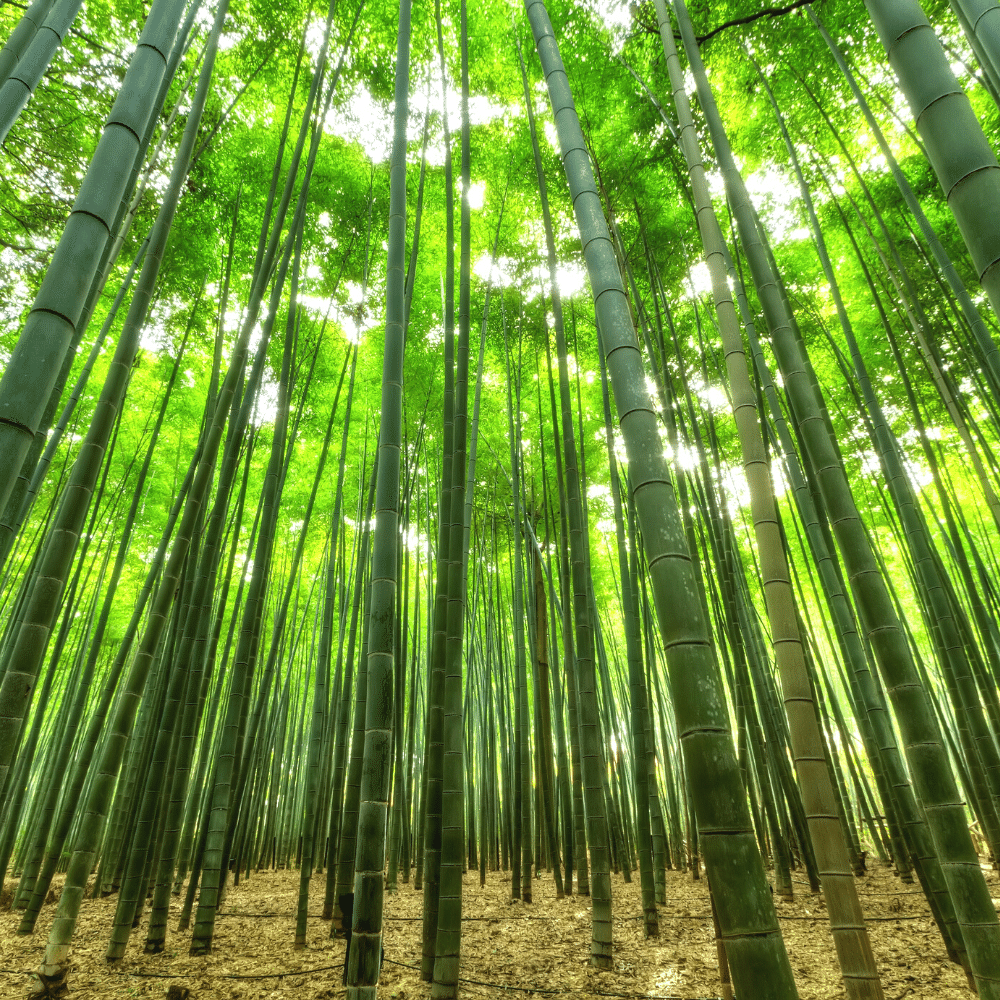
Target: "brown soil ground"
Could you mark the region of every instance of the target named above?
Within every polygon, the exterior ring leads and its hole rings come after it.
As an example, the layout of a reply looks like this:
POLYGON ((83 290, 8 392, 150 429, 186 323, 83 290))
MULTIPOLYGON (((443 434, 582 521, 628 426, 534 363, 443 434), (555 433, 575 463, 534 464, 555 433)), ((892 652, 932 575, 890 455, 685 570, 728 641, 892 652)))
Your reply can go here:
MULTIPOLYGON (((465 875, 461 996, 468 998, 528 997, 578 998, 715 998, 721 991, 706 884, 681 873, 667 872, 667 905, 660 907, 660 939, 644 940, 640 918, 638 876, 629 884, 613 876, 615 970, 601 973, 589 967, 589 899, 576 896, 557 901, 551 877, 533 880, 533 904, 509 903, 510 875, 491 873, 483 889, 475 872, 465 875)), ((188 936, 173 933, 162 956, 142 955, 145 921, 134 933, 125 959, 111 966, 103 959, 116 899, 85 900, 76 934, 69 988, 73 999, 164 998, 172 986, 190 991, 190 1000, 261 1000, 286 997, 323 998, 340 997, 344 941, 329 939, 330 923, 311 918, 306 951, 293 951, 298 872, 259 872, 230 893, 217 924, 213 955, 197 958, 188 956, 188 936)), ((878 867, 859 881, 887 1000, 965 1000, 972 997, 960 968, 948 962, 921 893, 878 867)), ((822 901, 797 881, 795 900, 777 905, 802 1000, 831 1000, 844 996, 822 901)), ((386 899, 385 962, 379 995, 390 1000, 423 1000, 431 994, 413 967, 419 965, 421 896, 410 884, 386 899)), ((25 999, 31 990, 30 971, 39 964, 55 903, 47 904, 34 938, 16 937, 17 916, 4 907, 0 915, 0 997, 25 999)), ((322 876, 313 880, 313 912, 323 892, 322 876)), ((986 874, 993 893, 1000 896, 1000 883, 992 870, 986 874)), ((14 887, 8 879, 5 898, 14 887)))

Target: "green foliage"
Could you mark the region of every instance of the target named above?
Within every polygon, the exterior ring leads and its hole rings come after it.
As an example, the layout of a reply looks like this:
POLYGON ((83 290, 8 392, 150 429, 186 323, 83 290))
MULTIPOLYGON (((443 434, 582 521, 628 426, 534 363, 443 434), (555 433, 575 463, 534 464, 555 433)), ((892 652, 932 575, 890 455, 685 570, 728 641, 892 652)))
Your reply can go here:
MULTIPOLYGON (((834 421, 852 480, 871 486, 870 524, 878 537, 888 537, 892 518, 876 493, 877 474, 851 391, 827 338, 835 319, 775 123, 748 52, 763 66, 799 146, 859 340, 883 401, 915 465, 922 468, 903 385, 839 212, 820 174, 828 176, 886 304, 908 369, 959 495, 976 503, 948 415, 907 329, 908 320, 851 202, 875 229, 860 182, 848 169, 848 151, 882 213, 936 333, 952 377, 976 414, 988 414, 967 339, 911 233, 904 207, 821 40, 802 11, 717 33, 703 48, 726 125, 758 203, 834 421)), ((99 519, 114 525, 131 493, 146 435, 196 297, 204 289, 178 385, 155 454, 109 632, 107 657, 113 653, 202 426, 217 332, 222 327, 224 365, 244 307, 302 33, 306 51, 291 102, 293 123, 304 107, 318 50, 322 13, 305 5, 235 1, 202 129, 205 146, 192 170, 172 234, 139 361, 134 371, 99 519), (240 204, 227 313, 219 314, 230 224, 240 204)), ((346 480, 349 536, 353 541, 360 485, 366 482, 374 451, 383 343, 389 128, 395 56, 395 14, 392 4, 367 4, 323 129, 305 220, 298 363, 292 418, 299 417, 278 526, 275 587, 301 521, 345 351, 355 337, 361 344, 346 480), (307 395, 302 390, 314 350, 317 358, 307 395)), ((739 516, 738 452, 723 393, 717 339, 699 275, 700 245, 673 132, 628 67, 667 110, 669 91, 649 4, 600 6, 563 1, 551 13, 607 209, 613 215, 647 315, 653 315, 651 280, 663 284, 676 343, 659 360, 676 394, 689 387, 699 413, 714 416, 721 466, 718 486, 739 516)), ((486 332, 475 515, 510 536, 511 487, 501 469, 506 451, 504 325, 521 363, 525 492, 540 514, 542 544, 554 545, 557 526, 544 518, 543 494, 559 506, 546 356, 544 245, 514 41, 516 32, 531 55, 521 11, 503 4, 470 5, 473 183, 484 199, 472 212, 472 359, 477 355, 487 284, 484 274, 502 207, 498 264, 486 332)), ((0 361, 9 356, 120 81, 145 6, 91 2, 0 153, 0 361)), ((443 135, 432 4, 414 9, 409 141, 408 255, 411 249, 427 86, 431 93, 427 176, 405 361, 404 426, 422 502, 436 503, 443 391, 441 284, 445 257, 443 135)), ((529 65, 553 212, 575 371, 579 372, 594 581, 600 606, 615 607, 617 561, 606 558, 610 508, 593 306, 582 276, 582 254, 537 65, 529 65)), ((970 287, 974 278, 954 223, 919 149, 891 115, 899 107, 876 37, 857 5, 820 4, 816 10, 868 81, 873 105, 924 208, 970 287)), ((160 118, 161 127, 179 105, 128 238, 83 342, 70 383, 102 321, 118 283, 152 221, 189 104, 181 84, 199 67, 200 34, 185 56, 160 118)), ((106 370, 108 350, 99 360, 16 552, 15 580, 66 472, 106 370)), ((270 351, 240 545, 245 553, 264 474, 280 353, 278 336, 270 351)), ((301 594, 320 576, 336 473, 331 469, 320 490, 306 551, 301 594)), ((444 3, 450 125, 455 143, 458 5, 444 3)), ((691 5, 695 28, 702 33, 747 14, 746 5, 705 1, 691 5)), ((357 7, 336 5, 330 58, 335 65, 357 7)), ((946 5, 932 12, 948 43, 967 53, 946 5)), ((995 131, 997 109, 968 78, 977 113, 995 131)), ((10 31, 19 9, 0 6, 0 38, 10 31)), ((983 438, 995 445, 995 427, 985 420, 983 438)))

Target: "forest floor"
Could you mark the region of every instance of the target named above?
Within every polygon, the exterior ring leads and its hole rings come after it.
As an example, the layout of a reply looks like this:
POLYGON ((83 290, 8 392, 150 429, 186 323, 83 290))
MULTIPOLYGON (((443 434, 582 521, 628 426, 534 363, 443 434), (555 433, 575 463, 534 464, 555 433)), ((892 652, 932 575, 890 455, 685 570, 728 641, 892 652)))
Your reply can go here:
MULTIPOLYGON (((533 903, 510 903, 510 873, 490 873, 483 889, 475 872, 465 875, 461 997, 472 999, 535 996, 578 998, 716 998, 721 992, 706 882, 673 871, 667 873, 667 903, 660 908, 660 938, 643 939, 638 872, 630 884, 613 875, 614 969, 603 973, 589 968, 590 909, 587 897, 556 898, 551 875, 532 881, 533 903)), ((103 959, 117 899, 85 900, 75 938, 69 988, 73 1000, 166 997, 171 986, 190 991, 190 1000, 261 1000, 294 996, 318 1000, 340 996, 344 941, 329 939, 330 923, 310 918, 306 950, 292 950, 299 876, 297 871, 258 872, 229 893, 217 922, 213 955, 195 958, 188 956, 188 935, 178 936, 171 927, 165 953, 153 956, 142 954, 146 920, 134 931, 125 959, 111 966, 103 959)), ((904 885, 887 869, 876 866, 858 881, 887 1000, 966 1000, 973 997, 959 968, 947 960, 926 903, 916 885, 904 885)), ((778 901, 778 912, 802 1000, 833 1000, 844 996, 822 900, 811 894, 799 875, 794 902, 778 901)), ((378 995, 389 1000, 426 1000, 431 990, 419 977, 422 896, 410 884, 386 899, 383 967, 378 995)), ((14 880, 6 881, 0 913, 0 997, 25 999, 32 987, 31 970, 38 966, 55 906, 54 890, 32 938, 15 935, 19 917, 8 909, 14 880)), ((318 912, 325 879, 320 875, 313 879, 311 912, 318 912)), ((1000 896, 997 873, 986 871, 993 896, 1000 896)))

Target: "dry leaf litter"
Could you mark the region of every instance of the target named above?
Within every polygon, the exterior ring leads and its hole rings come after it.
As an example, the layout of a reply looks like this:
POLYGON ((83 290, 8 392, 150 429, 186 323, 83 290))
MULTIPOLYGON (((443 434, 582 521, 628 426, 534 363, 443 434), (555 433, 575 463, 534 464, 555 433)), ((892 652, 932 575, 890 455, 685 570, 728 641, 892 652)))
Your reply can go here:
MULTIPOLYGON (((551 874, 532 880, 533 903, 510 902, 510 873, 489 873, 485 888, 471 870, 465 876, 460 995, 464 998, 580 1000, 587 998, 714 998, 722 996, 706 882, 676 871, 667 872, 667 903, 660 906, 660 938, 643 937, 638 872, 630 884, 613 875, 614 969, 603 973, 589 967, 590 899, 576 895, 557 900, 551 874)), ((343 939, 330 939, 330 924, 319 917, 326 876, 316 875, 312 886, 307 949, 293 950, 299 872, 282 870, 258 872, 229 892, 217 922, 212 955, 189 957, 189 935, 174 931, 181 900, 173 898, 166 951, 158 956, 142 954, 147 916, 133 932, 125 959, 111 964, 104 957, 117 897, 84 901, 74 941, 69 989, 72 1000, 187 997, 191 1000, 269 1000, 295 996, 312 1000, 342 997, 343 939)), ((967 1000, 972 997, 961 969, 948 961, 919 887, 903 883, 884 867, 872 865, 869 874, 857 880, 887 1000, 967 1000)), ((802 1000, 834 1000, 845 996, 822 901, 797 877, 794 901, 775 900, 802 1000)), ((419 978, 422 896, 410 882, 385 899, 384 963, 378 995, 387 1000, 428 1000, 431 988, 419 978)), ((41 958, 60 886, 57 882, 32 937, 17 936, 18 914, 8 910, 16 880, 6 880, 0 912, 0 997, 26 999, 33 988, 30 974, 41 958)), ((985 872, 994 897, 1000 896, 997 874, 985 872)))

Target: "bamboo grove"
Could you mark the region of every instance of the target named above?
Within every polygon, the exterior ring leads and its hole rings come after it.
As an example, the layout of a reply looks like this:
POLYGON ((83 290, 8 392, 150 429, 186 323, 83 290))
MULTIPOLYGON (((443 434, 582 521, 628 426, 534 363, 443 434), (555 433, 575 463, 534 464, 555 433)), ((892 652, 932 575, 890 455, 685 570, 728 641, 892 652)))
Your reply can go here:
POLYGON ((614 964, 612 874, 640 882, 645 937, 659 935, 668 868, 708 879, 725 995, 783 999, 799 995, 771 893, 791 897, 795 871, 823 901, 848 998, 884 996, 856 886, 871 857, 926 896, 945 954, 982 998, 1000 998, 1000 927, 982 867, 1000 864, 1000 165, 1000 6, 990 0, 806 2, 783 8, 662 0, 626 5, 585 0, 467 5, 466 0, 331 0, 330 6, 155 0, 148 4, 39 0, 0 5, 0 853, 19 932, 45 942, 34 993, 71 996, 74 932, 88 897, 115 896, 106 960, 182 947, 209 955, 227 890, 269 868, 298 869, 297 950, 317 909, 334 937, 351 932, 345 979, 350 1000, 378 994, 384 893, 422 892, 421 975, 437 999, 459 994, 463 918, 489 871, 509 872, 511 898, 590 896, 593 967, 614 964), (53 883, 60 887, 53 921, 38 920, 53 883))

